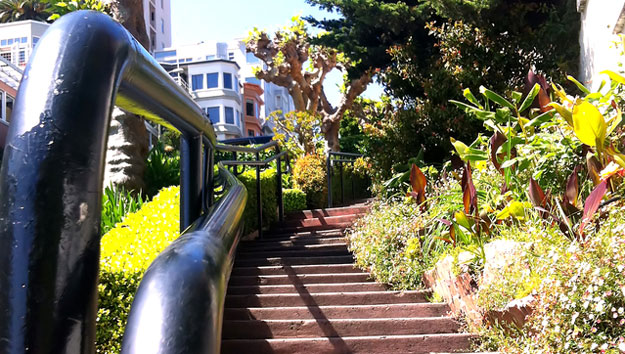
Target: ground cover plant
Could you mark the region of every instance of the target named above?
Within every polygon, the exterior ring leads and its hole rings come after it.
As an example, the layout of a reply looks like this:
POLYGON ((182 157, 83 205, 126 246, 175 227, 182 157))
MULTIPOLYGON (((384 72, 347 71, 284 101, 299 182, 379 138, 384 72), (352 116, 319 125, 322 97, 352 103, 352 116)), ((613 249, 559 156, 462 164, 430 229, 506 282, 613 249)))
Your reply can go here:
POLYGON ((464 100, 450 102, 482 122, 485 132, 472 141, 450 140, 455 156, 437 170, 418 160, 405 172, 399 173, 379 187, 386 198, 348 232, 349 243, 359 265, 370 269, 376 278, 398 288, 422 288, 422 275, 444 256, 451 255, 458 262, 456 272, 470 272, 478 285, 487 262, 486 247, 495 240, 510 240, 528 250, 493 278, 497 279, 478 289, 478 301, 486 315, 493 310, 500 310, 514 299, 530 299, 533 311, 522 328, 516 328, 494 321, 472 328, 483 335, 482 349, 514 353, 625 352, 625 320, 623 316, 625 297, 623 278, 625 247, 624 193, 625 156, 622 152, 624 139, 621 123, 622 92, 625 77, 613 72, 604 72, 605 82, 597 92, 590 92, 573 78, 568 78, 573 90, 554 84, 549 85, 544 77, 529 72, 527 91, 501 94, 484 87, 475 93, 468 89, 463 92, 464 100), (469 254, 469 261, 459 261, 461 252, 469 254))

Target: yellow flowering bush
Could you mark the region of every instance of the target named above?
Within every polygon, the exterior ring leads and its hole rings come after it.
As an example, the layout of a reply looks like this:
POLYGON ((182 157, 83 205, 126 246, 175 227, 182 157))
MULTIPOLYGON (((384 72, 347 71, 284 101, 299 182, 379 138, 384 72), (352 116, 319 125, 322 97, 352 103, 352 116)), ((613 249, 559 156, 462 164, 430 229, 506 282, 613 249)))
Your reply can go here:
POLYGON ((293 178, 295 186, 305 192, 307 197, 307 203, 309 208, 320 208, 324 207, 327 199, 326 172, 326 165, 324 156, 315 154, 310 154, 301 157, 297 160, 293 168, 293 178))
POLYGON ((96 349, 98 353, 112 354, 120 352, 123 333, 132 302, 140 281, 147 268, 160 252, 164 250, 171 242, 179 236, 179 186, 173 186, 161 190, 149 203, 144 203, 142 208, 136 212, 128 214, 124 220, 102 237, 101 248, 99 296, 99 306, 97 320, 97 338, 96 349))

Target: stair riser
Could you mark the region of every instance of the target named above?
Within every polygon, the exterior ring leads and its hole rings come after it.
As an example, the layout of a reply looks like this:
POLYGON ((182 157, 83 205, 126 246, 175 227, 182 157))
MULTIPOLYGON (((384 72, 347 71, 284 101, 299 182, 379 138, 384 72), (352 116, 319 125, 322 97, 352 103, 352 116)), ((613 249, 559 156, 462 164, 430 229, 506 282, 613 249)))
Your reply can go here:
POLYGON ((362 207, 336 208, 328 209, 309 210, 290 213, 286 215, 286 220, 305 219, 339 216, 358 214, 366 213, 369 208, 364 206, 362 207))
POLYGON ((347 228, 353 224, 350 222, 342 222, 340 223, 336 223, 329 225, 316 226, 306 227, 281 227, 278 229, 273 229, 269 232, 272 232, 266 236, 267 240, 273 237, 282 237, 287 234, 297 233, 302 232, 319 231, 334 230, 341 230, 347 228))
POLYGON ((333 225, 343 223, 352 223, 356 219, 363 215, 361 214, 353 214, 349 215, 337 216, 329 217, 309 218, 305 219, 291 220, 287 220, 280 224, 277 228, 302 227, 311 227, 327 225, 333 225))
POLYGON ((239 253, 259 252, 276 251, 302 251, 337 250, 346 251, 347 247, 345 243, 345 239, 339 239, 338 242, 322 244, 308 244, 276 243, 258 244, 245 246, 238 249, 239 253))
POLYGON ((370 283, 359 283, 351 284, 347 283, 331 284, 311 284, 295 286, 291 284, 287 285, 272 285, 250 286, 228 286, 228 295, 262 294, 287 294, 310 293, 333 293, 342 291, 345 292, 370 291, 384 291, 388 289, 383 285, 372 282, 370 283))
POLYGON ((258 340, 223 340, 222 345, 222 353, 247 353, 253 347, 255 354, 308 354, 312 353, 319 354, 375 353, 405 353, 422 354, 434 352, 447 352, 468 351, 471 345, 472 335, 420 335, 418 336, 403 336, 398 338, 391 336, 382 337, 332 338, 288 339, 258 340))
POLYGON ((351 263, 345 263, 341 264, 331 264, 309 265, 281 266, 268 266, 246 267, 235 267, 232 271, 231 277, 240 276, 280 275, 288 275, 292 276, 299 275, 327 274, 338 273, 362 273, 363 271, 357 268, 351 263))
POLYGON ((352 305, 408 303, 421 303, 426 302, 426 293, 417 292, 413 293, 398 294, 391 292, 376 292, 374 293, 364 292, 358 293, 310 293, 288 294, 264 295, 231 295, 226 298, 225 303, 225 307, 230 308, 255 307, 279 307, 309 306, 352 305))
POLYGON ((450 318, 428 318, 410 319, 395 318, 391 319, 361 320, 328 320, 324 319, 312 320, 276 321, 225 321, 223 328, 223 339, 254 339, 277 338, 303 338, 326 337, 371 336, 394 334, 395 335, 435 334, 444 333, 455 333, 459 328, 459 324, 450 318))
POLYGON ((353 262, 353 259, 351 255, 347 255, 343 256, 334 256, 312 257, 297 257, 275 258, 242 259, 235 260, 235 267, 266 266, 311 265, 324 264, 344 264, 353 262))
POLYGON ((369 318, 397 318, 402 317, 406 318, 423 317, 442 317, 447 315, 451 309, 445 304, 422 303, 420 304, 367 305, 365 306, 337 306, 315 307, 293 307, 263 308, 225 308, 224 319, 233 320, 244 320, 249 319, 268 320, 303 319, 326 318, 334 319, 369 318))
POLYGON ((340 248, 306 250, 268 251, 260 251, 238 252, 236 258, 243 260, 258 258, 299 257, 313 257, 336 256, 349 256, 350 254, 346 247, 342 247, 340 248))
POLYGON ((287 233, 276 233, 265 236, 265 238, 242 242, 241 245, 257 244, 281 242, 289 241, 301 244, 316 244, 336 242, 336 238, 340 238, 343 242, 345 240, 343 229, 328 229, 330 230, 305 231, 297 233, 293 232, 287 233))

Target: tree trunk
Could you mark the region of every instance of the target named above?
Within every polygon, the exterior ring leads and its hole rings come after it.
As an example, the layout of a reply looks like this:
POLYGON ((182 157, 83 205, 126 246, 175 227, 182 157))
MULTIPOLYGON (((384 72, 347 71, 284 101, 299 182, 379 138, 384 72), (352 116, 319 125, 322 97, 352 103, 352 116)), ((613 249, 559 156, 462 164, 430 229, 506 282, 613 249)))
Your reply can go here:
MULTIPOLYGON (((143 118, 115 108, 113 112, 109 134, 107 149, 105 176, 105 186, 112 184, 119 187, 123 187, 129 190, 139 191, 145 188, 144 179, 145 163, 148 153, 148 146, 149 142, 148 135, 143 118)), ((145 48, 149 50, 149 40, 146 30, 143 12, 143 0, 105 0, 102 2, 110 4, 114 19, 122 24, 145 48)))
POLYGON ((323 128, 324 136, 327 143, 327 147, 329 151, 337 152, 340 151, 339 134, 340 124, 340 120, 334 120, 326 119, 323 123, 324 127, 323 128))

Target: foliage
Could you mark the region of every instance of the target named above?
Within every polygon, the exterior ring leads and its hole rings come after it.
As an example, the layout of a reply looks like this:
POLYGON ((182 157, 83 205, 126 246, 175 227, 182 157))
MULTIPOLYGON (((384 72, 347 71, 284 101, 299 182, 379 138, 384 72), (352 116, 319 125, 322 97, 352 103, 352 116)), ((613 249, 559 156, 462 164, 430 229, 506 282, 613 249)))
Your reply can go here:
MULTIPOLYGON (((293 123, 294 128, 304 134, 301 147, 307 153, 313 153, 314 135, 318 132, 323 133, 329 148, 336 151, 340 148, 338 138, 340 122, 344 114, 352 105, 354 101, 366 88, 371 79, 372 72, 367 71, 357 77, 345 79, 343 94, 338 107, 333 107, 325 94, 323 84, 328 74, 333 70, 337 69, 345 74, 352 64, 344 55, 335 49, 313 44, 305 22, 297 16, 292 18, 291 24, 271 35, 266 32, 254 28, 246 42, 247 51, 252 53, 265 64, 255 69, 256 78, 287 88, 293 99, 296 113, 287 119, 303 120, 307 124, 293 123)), ((286 131, 292 134, 292 129, 286 131)))
POLYGON ((3 23, 27 20, 33 20, 45 22, 53 22, 61 16, 70 12, 80 10, 93 10, 108 14, 110 15, 110 8, 99 0, 85 0, 73 1, 51 0, 2 0, 0 3, 0 22, 3 23))
POLYGON ((306 193, 307 201, 307 205, 309 209, 321 208, 325 207, 327 196, 326 165, 325 159, 322 155, 310 154, 299 158, 295 163, 293 170, 293 178, 295 186, 306 193))
POLYGON ((358 266, 369 270, 376 280, 390 285, 394 288, 403 289, 412 289, 422 287, 422 273, 433 265, 432 261, 436 259, 439 250, 435 248, 430 250, 424 249, 421 235, 424 218, 419 214, 417 204, 410 202, 398 201, 377 204, 364 216, 356 221, 347 234, 349 247, 356 259, 358 266))
POLYGON ((179 187, 171 187, 162 190, 152 201, 143 204, 142 208, 138 211, 129 213, 124 220, 102 237, 101 250, 99 296, 99 307, 97 319, 97 352, 111 354, 120 352, 123 333, 134 295, 141 279, 150 264, 160 252, 179 236, 179 187))
POLYGON ((101 12, 107 14, 111 15, 110 6, 98 0, 85 0, 71 1, 49 0, 39 0, 48 5, 48 10, 50 13, 50 17, 46 20, 51 21, 56 21, 59 17, 71 12, 81 10, 89 10, 101 12))
POLYGON ((180 184, 180 155, 179 151, 170 146, 158 141, 150 151, 147 158, 146 167, 144 177, 146 185, 146 195, 150 198, 156 194, 162 188, 180 184))
POLYGON ((101 233, 105 234, 121 222, 128 213, 133 213, 139 210, 143 206, 144 201, 140 193, 133 193, 133 191, 127 191, 122 187, 115 187, 111 185, 105 188, 102 198, 101 227, 101 233))
MULTIPOLYGON (((276 197, 277 189, 277 173, 276 169, 272 168, 261 171, 261 193, 263 226, 268 227, 278 219, 277 212, 277 201, 276 197)), ((249 169, 237 177, 245 186, 248 192, 248 198, 243 217, 244 223, 244 234, 247 234, 257 229, 257 212, 256 169, 249 169)))
POLYGON ((321 122, 321 117, 317 114, 313 114, 307 111, 296 111, 288 112, 282 117, 282 111, 276 111, 271 114, 270 118, 276 125, 274 128, 274 136, 273 140, 279 141, 282 148, 290 153, 290 156, 299 157, 305 154, 320 153, 323 149, 323 137, 320 130, 321 122))
POLYGON ((364 164, 364 159, 360 158, 355 160, 354 164, 344 164, 343 167, 342 177, 343 181, 343 192, 341 192, 341 173, 340 168, 337 164, 333 166, 332 185, 332 196, 334 205, 338 205, 340 200, 344 204, 348 204, 355 200, 371 197, 369 190, 371 185, 371 181, 364 164))
POLYGON ((284 211, 286 212, 302 210, 306 209, 307 205, 306 200, 306 195, 303 191, 299 189, 294 188, 292 189, 283 189, 283 197, 284 211))

